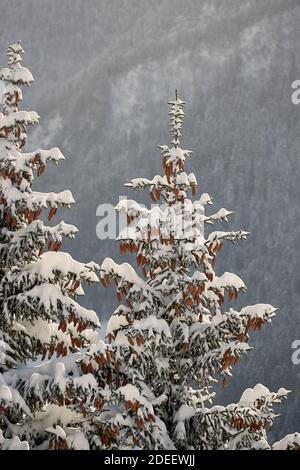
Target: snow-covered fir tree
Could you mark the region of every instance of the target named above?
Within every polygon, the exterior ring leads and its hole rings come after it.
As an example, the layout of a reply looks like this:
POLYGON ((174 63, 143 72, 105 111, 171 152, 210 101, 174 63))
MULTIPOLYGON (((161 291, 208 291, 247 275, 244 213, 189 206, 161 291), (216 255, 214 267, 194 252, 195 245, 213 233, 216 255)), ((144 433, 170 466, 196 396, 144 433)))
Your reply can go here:
POLYGON ((54 217, 59 207, 70 207, 74 200, 70 191, 42 193, 32 189, 34 177, 43 175, 47 162, 59 163, 64 157, 58 148, 27 153, 22 151, 27 139, 27 127, 38 122, 39 118, 37 112, 18 110, 22 97, 22 86, 28 86, 34 81, 31 72, 22 65, 23 48, 19 42, 7 48, 8 66, 0 70, 0 79, 5 82, 0 119, 0 448, 86 448, 88 444, 78 424, 72 427, 70 423, 81 414, 85 392, 89 393, 97 384, 91 373, 83 374, 80 362, 83 356, 81 349, 99 342, 98 334, 92 330, 99 326, 99 320, 95 312, 82 307, 76 301, 76 296, 84 294, 81 282, 95 282, 99 281, 96 271, 100 267, 92 262, 85 264, 74 260, 69 254, 59 252, 64 237, 74 238, 77 228, 63 222, 51 226, 43 221, 44 210, 49 221, 54 217), (35 368, 31 363, 37 359, 54 359, 35 368))
MULTIPOLYGON (((248 343, 250 330, 258 330, 275 316, 277 309, 266 303, 245 307, 238 311, 229 305, 246 289, 244 282, 235 274, 228 272, 217 274, 214 269, 217 258, 225 243, 246 240, 248 232, 212 230, 209 234, 204 233, 203 226, 227 222, 231 212, 223 208, 213 215, 207 215, 206 210, 213 202, 206 192, 193 202, 188 197, 188 192, 196 193, 197 183, 195 175, 184 170, 191 153, 180 146, 181 131, 185 104, 176 94, 175 100, 170 102, 171 147, 160 145, 164 174, 151 179, 135 178, 124 186, 139 190, 148 189, 155 204, 149 209, 133 200, 121 200, 115 209, 127 217, 128 225, 119 235, 121 253, 134 253, 140 273, 127 263, 117 264, 107 257, 101 267, 101 279, 106 288, 112 279, 115 283, 117 298, 120 304, 109 320, 107 328, 107 339, 113 351, 113 362, 118 365, 119 377, 116 373, 110 380, 116 404, 103 416, 118 432, 108 432, 104 444, 106 448, 189 449, 270 449, 266 434, 274 423, 276 416, 273 406, 286 398, 288 391, 281 387, 275 394, 260 384, 244 391, 239 402, 225 406, 215 405, 212 384, 217 381, 224 381, 231 376, 233 366, 251 349, 248 343), (127 379, 125 385, 119 387, 121 374, 127 379)), ((288 435, 273 448, 300 448, 300 434, 288 435)))
MULTIPOLYGON (((247 341, 250 329, 258 329, 275 315, 275 309, 269 305, 246 307, 239 312, 222 307, 226 294, 230 302, 246 289, 243 283, 235 274, 225 273, 218 277, 214 271, 215 258, 226 240, 234 242, 246 238, 247 232, 213 232, 204 237, 203 225, 226 221, 231 213, 222 208, 216 215, 205 215, 205 207, 213 202, 206 193, 193 203, 187 197, 188 190, 195 194, 197 183, 194 174, 185 174, 184 163, 190 152, 179 148, 184 103, 177 98, 171 104, 172 149, 162 145, 164 175, 152 179, 135 179, 126 185, 135 188, 150 188, 150 196, 157 202, 161 199, 165 204, 148 209, 133 201, 121 201, 116 209, 127 216, 129 226, 119 236, 122 253, 133 252, 142 271, 139 275, 127 262, 119 265, 107 258, 100 267, 92 262, 86 264, 75 261, 70 255, 59 251, 64 237, 74 238, 76 227, 61 222, 54 226, 43 222, 45 210, 49 221, 55 216, 58 207, 69 207, 74 201, 69 190, 57 194, 32 191, 34 176, 43 176, 47 162, 57 163, 64 158, 58 148, 27 153, 22 151, 27 139, 27 127, 38 122, 39 116, 34 112, 19 111, 23 85, 30 85, 33 80, 30 71, 22 66, 23 50, 19 42, 8 48, 8 66, 0 71, 0 79, 5 82, 0 119, 0 436, 0 449, 126 449, 139 448, 154 449, 195 448, 204 449, 269 448, 265 434, 276 418, 272 407, 288 394, 283 388, 274 394, 260 384, 244 392, 239 403, 223 407, 213 405, 212 382, 230 376, 232 367, 249 348, 247 341), (97 282, 99 270, 105 288, 114 279, 120 304, 108 323, 106 345, 95 330, 100 325, 96 313, 79 305, 75 298, 83 293, 82 282, 97 282)), ((277 449, 294 449, 300 446, 300 434, 292 434, 273 445, 277 449)))

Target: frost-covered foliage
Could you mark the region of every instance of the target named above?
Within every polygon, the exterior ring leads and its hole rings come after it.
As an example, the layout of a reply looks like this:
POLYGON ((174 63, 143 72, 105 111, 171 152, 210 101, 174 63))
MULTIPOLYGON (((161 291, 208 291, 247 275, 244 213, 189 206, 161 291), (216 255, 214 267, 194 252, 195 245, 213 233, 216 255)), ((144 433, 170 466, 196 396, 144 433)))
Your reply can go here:
MULTIPOLYGON (((272 426, 276 417, 272 406, 287 397, 288 390, 280 389, 276 394, 259 384, 253 389, 246 389, 239 402, 225 406, 214 406, 214 394, 211 389, 213 383, 231 376, 233 366, 251 349, 248 343, 250 330, 258 330, 265 324, 270 323, 277 309, 265 303, 236 310, 228 305, 246 290, 243 281, 233 273, 216 274, 214 267, 216 260, 226 241, 234 243, 247 238, 248 232, 215 230, 205 235, 203 226, 226 222, 232 213, 223 208, 213 215, 206 215, 206 207, 213 203, 208 193, 193 202, 187 196, 188 192, 196 193, 197 181, 194 173, 185 173, 185 164, 192 152, 180 148, 180 139, 185 102, 177 98, 170 102, 172 146, 161 145, 164 174, 151 179, 139 178, 131 180, 126 186, 136 189, 148 189, 156 205, 149 210, 133 200, 121 200, 115 209, 127 217, 128 226, 119 235, 121 253, 134 252, 141 274, 126 263, 119 265, 108 258, 101 265, 101 281, 107 288, 111 280, 115 282, 117 299, 121 305, 114 312, 107 326, 107 339, 113 351, 113 362, 118 365, 119 374, 115 373, 111 381, 119 397, 115 408, 110 411, 109 418, 118 432, 107 432, 105 444, 107 448, 120 447, 124 448, 231 449, 270 449, 266 433, 272 426), (126 376, 127 385, 121 387, 121 376, 126 376)), ((297 437, 277 446, 292 446, 299 441, 297 437)))
POLYGON ((64 237, 74 238, 77 228, 63 222, 50 226, 41 219, 43 209, 47 211, 46 218, 50 221, 56 214, 58 207, 70 207, 74 200, 70 191, 44 193, 33 191, 32 186, 35 175, 42 176, 49 161, 58 164, 64 157, 58 148, 27 153, 22 151, 27 139, 27 126, 37 123, 40 118, 36 112, 19 111, 19 104, 22 99, 22 86, 28 86, 34 81, 31 72, 22 65, 23 50, 19 41, 8 48, 8 66, 0 70, 0 79, 5 82, 0 119, 0 447, 4 449, 49 448, 83 447, 85 443, 79 428, 70 429, 70 423, 76 413, 65 405, 80 403, 82 399, 77 397, 85 387, 91 386, 87 376, 80 380, 81 370, 76 361, 76 352, 99 338, 93 330, 100 325, 95 312, 82 307, 76 301, 76 296, 83 294, 82 282, 98 282, 96 271, 100 268, 93 262, 86 264, 75 261, 69 254, 59 252, 64 237), (70 390, 66 390, 68 371, 63 361, 66 355, 74 370, 69 366, 69 374, 79 369, 78 377, 74 378, 70 390), (42 357, 52 358, 57 362, 30 368, 26 366, 27 362, 42 357), (63 358, 61 363, 57 357, 63 358))

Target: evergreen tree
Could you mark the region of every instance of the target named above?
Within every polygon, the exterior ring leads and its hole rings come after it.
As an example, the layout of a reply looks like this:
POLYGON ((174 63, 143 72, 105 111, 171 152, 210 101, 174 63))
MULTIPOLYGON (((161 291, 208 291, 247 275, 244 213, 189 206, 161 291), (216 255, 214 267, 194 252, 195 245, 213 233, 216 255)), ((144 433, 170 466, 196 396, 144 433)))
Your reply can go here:
POLYGON ((21 152, 27 140, 27 126, 38 123, 39 117, 36 112, 20 111, 19 104, 22 99, 21 87, 33 83, 32 73, 22 65, 23 50, 19 41, 8 48, 8 66, 0 71, 0 79, 6 82, 2 100, 3 111, 0 115, 0 448, 26 448, 30 447, 81 448, 88 445, 78 426, 70 427, 74 419, 76 404, 81 411, 83 397, 96 383, 91 374, 82 377, 80 361, 84 354, 79 350, 99 340, 98 335, 93 329, 100 325, 96 312, 84 308, 76 302, 76 296, 84 294, 81 282, 98 282, 96 271, 99 267, 93 262, 86 264, 74 260, 69 254, 59 252, 64 236, 72 239, 77 231, 76 227, 62 222, 52 226, 45 224, 41 218, 43 209, 48 210, 48 222, 54 217, 58 207, 70 207, 74 200, 70 191, 42 193, 32 189, 34 175, 42 176, 48 162, 58 163, 65 158, 58 148, 27 153, 21 152), (54 360, 36 367, 29 366, 27 361, 34 361, 41 356, 54 360))
MULTIPOLYGON (((272 406, 286 398, 288 391, 282 388, 275 394, 260 384, 243 392, 240 402, 226 406, 215 406, 212 386, 215 381, 224 381, 231 376, 233 366, 251 349, 248 343, 250 330, 258 330, 275 316, 277 309, 267 304, 245 307, 238 311, 228 305, 247 289, 239 276, 229 272, 217 275, 214 268, 216 260, 226 241, 235 242, 246 239, 249 233, 243 231, 214 231, 204 235, 203 226, 226 222, 232 213, 223 208, 213 215, 206 215, 205 208, 213 203, 211 197, 206 193, 193 202, 186 196, 190 190, 195 195, 197 183, 194 173, 185 173, 185 164, 192 152, 181 148, 180 141, 185 103, 176 96, 175 100, 170 102, 171 149, 166 145, 160 145, 164 174, 151 179, 137 178, 124 185, 136 189, 148 189, 155 205, 149 209, 133 200, 121 200, 115 209, 127 217, 128 226, 119 235, 121 253, 134 253, 140 274, 127 263, 119 265, 109 259, 104 260, 101 269, 102 284, 107 288, 112 278, 116 284, 116 293, 120 305, 113 314, 107 326, 107 338, 120 372, 126 375, 127 385, 118 388, 113 378, 111 387, 115 387, 116 405, 114 416, 110 413, 110 419, 119 429, 122 421, 124 432, 108 433, 105 445, 111 448, 122 446, 126 448, 227 449, 269 449, 266 432, 273 426, 276 415, 272 406)), ((275 448, 298 448, 300 441, 300 434, 294 434, 276 444, 275 448)))

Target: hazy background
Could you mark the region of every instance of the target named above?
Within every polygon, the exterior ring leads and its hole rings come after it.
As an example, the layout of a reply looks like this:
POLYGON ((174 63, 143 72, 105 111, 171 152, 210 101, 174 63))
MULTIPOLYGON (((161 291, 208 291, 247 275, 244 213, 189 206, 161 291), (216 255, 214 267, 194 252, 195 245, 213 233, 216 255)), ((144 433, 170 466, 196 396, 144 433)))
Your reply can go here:
MULTIPOLYGON (((76 241, 65 245, 77 259, 101 261, 106 255, 119 259, 117 243, 113 241, 99 241, 96 236, 96 208, 102 202, 117 203, 119 195, 131 193, 121 186, 129 178, 143 176, 150 177, 161 171, 161 159, 155 145, 169 142, 167 100, 172 98, 176 87, 188 104, 184 130, 183 146, 195 151, 187 169, 196 173, 200 192, 209 192, 214 198, 217 207, 236 211, 229 228, 243 228, 253 233, 248 241, 224 251, 219 267, 240 275, 249 287, 242 304, 271 303, 280 308, 281 313, 274 323, 253 336, 254 351, 238 367, 227 389, 220 392, 219 401, 236 400, 244 387, 261 382, 273 390, 280 386, 293 389, 289 399, 280 410, 283 414, 274 430, 273 437, 300 429, 300 367, 291 364, 291 342, 300 337, 300 269, 300 205, 299 169, 300 165, 300 108, 291 103, 291 83, 300 77, 300 2, 295 0, 207 0, 0 0, 1 65, 6 65, 5 51, 9 44, 21 38, 26 52, 24 64, 30 68, 36 81, 30 90, 24 90, 24 109, 36 110, 41 116, 41 124, 30 131, 27 148, 61 146, 67 160, 58 168, 50 169, 35 187, 50 191, 71 189, 78 203, 63 215, 64 220, 76 224, 80 230, 76 241)), ((102 319, 108 318, 115 306, 114 294, 99 287, 90 288, 85 303, 98 311, 102 319)))

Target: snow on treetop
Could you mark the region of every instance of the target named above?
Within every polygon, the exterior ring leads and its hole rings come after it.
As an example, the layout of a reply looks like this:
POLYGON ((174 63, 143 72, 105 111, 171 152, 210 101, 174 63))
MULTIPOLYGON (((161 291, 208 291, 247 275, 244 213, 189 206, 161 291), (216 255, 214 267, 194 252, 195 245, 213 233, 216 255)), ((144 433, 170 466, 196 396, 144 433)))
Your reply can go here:
POLYGON ((64 160, 65 158, 58 147, 54 147, 53 149, 47 150, 40 149, 30 153, 22 153, 18 152, 14 147, 11 153, 18 158, 16 165, 16 171, 20 170, 24 170, 24 166, 34 162, 37 159, 40 163, 45 164, 49 160, 57 164, 60 160, 64 160))
POLYGON ((18 157, 19 152, 16 151, 13 145, 10 144, 7 140, 8 139, 1 138, 0 141, 0 161, 16 161, 18 157))
MULTIPOLYGON (((136 203, 132 204, 131 201, 121 201, 116 208, 121 212, 125 212, 128 216, 139 217, 135 224, 125 227, 120 233, 117 240, 146 240, 150 235, 151 241, 160 239, 160 237, 168 238, 172 233, 176 240, 192 240, 196 239, 197 247, 201 241, 202 246, 204 241, 201 221, 202 223, 201 214, 198 214, 199 219, 197 224, 193 223, 194 207, 193 203, 188 200, 180 207, 180 211, 176 213, 173 207, 164 206, 158 207, 156 205, 149 210, 140 206, 136 203)), ((191 244, 190 250, 195 249, 195 244, 191 244)))
POLYGON ((270 390, 266 387, 261 384, 257 384, 252 390, 252 388, 248 388, 243 392, 241 397, 239 401, 239 404, 243 406, 250 406, 254 405, 256 401, 260 399, 265 398, 270 394, 270 390))
MULTIPOLYGON (((58 362, 55 364, 54 375, 54 380, 58 386, 59 386, 60 390, 64 391, 66 387, 66 383, 65 379, 66 375, 66 368, 64 363, 62 362, 58 362)), ((32 374, 35 375, 39 375, 37 374, 32 374)), ((32 377, 31 380, 32 382, 32 377)))
MULTIPOLYGON (((23 227, 18 230, 12 232, 4 228, 2 233, 9 237, 11 245, 15 245, 20 243, 30 234, 34 234, 38 232, 42 232, 49 236, 52 240, 57 241, 62 241, 62 235, 73 238, 75 234, 78 230, 75 226, 61 222, 57 225, 52 227, 45 227, 41 220, 36 220, 31 222, 28 226, 23 227)), ((0 247, 3 248, 3 245, 0 244, 0 247)))
MULTIPOLYGON (((146 178, 136 178, 131 180, 127 184, 126 182, 124 186, 128 187, 132 187, 133 189, 142 188, 148 186, 153 186, 157 188, 162 187, 169 188, 170 186, 166 175, 160 176, 162 175, 155 175, 151 180, 146 178)), ((176 176, 176 184, 188 187, 192 185, 197 185, 197 181, 193 172, 188 175, 184 172, 181 173, 176 176)))
POLYGON ((84 434, 84 432, 77 428, 72 428, 72 435, 68 436, 66 440, 69 448, 72 448, 72 450, 88 450, 90 449, 88 440, 87 439, 84 434))
POLYGON ((207 277, 206 276, 203 272, 197 271, 195 271, 191 277, 190 280, 191 282, 195 281, 198 282, 202 282, 207 281, 207 277))
POLYGON ((247 344, 249 343, 234 341, 230 341, 227 343, 223 343, 220 348, 221 357, 222 355, 223 357, 225 353, 229 353, 232 355, 236 355, 234 354, 240 355, 240 353, 250 351, 252 348, 247 344))
POLYGON ((151 334, 151 331, 154 331, 158 333, 164 333, 166 337, 171 337, 170 328, 167 322, 163 319, 159 319, 154 315, 149 315, 149 316, 140 320, 136 320, 135 325, 137 329, 144 330, 148 330, 151 334))
MULTIPOLYGON (((55 226, 51 227, 47 227, 47 233, 51 235, 53 240, 60 241, 62 240, 61 234, 70 238, 74 238, 73 235, 75 235, 78 231, 78 230, 75 226, 70 224, 66 224, 65 222, 61 221, 60 223, 55 226)), ((31 224, 28 227, 30 230, 31 224)), ((36 221, 39 222, 41 221, 36 221)))
POLYGON ((143 397, 138 389, 138 388, 131 384, 127 384, 127 385, 119 387, 116 391, 116 393, 122 395, 126 401, 134 402, 135 401, 143 405, 153 414, 153 410, 152 406, 145 397, 143 397))
POLYGON ((189 185, 189 181, 186 172, 183 172, 175 176, 175 178, 176 184, 180 185, 187 186, 189 185))
MULTIPOLYGON (((166 340, 170 340, 172 336, 169 325, 166 321, 162 319, 158 319, 155 315, 149 315, 149 316, 140 320, 137 320, 136 319, 130 330, 135 332, 135 334, 140 334, 145 335, 146 332, 148 339, 154 338, 157 347, 161 339, 161 336, 164 335, 166 340)), ((125 330, 122 324, 125 323, 124 326, 128 325, 128 321, 121 320, 120 322, 116 319, 109 325, 109 329, 106 334, 112 333, 116 336, 114 344, 116 347, 120 347, 124 346, 126 348, 128 345, 128 338, 125 330)), ((135 347, 142 349, 144 347, 140 345, 135 347)), ((120 317, 120 319, 125 319, 125 317, 120 317)), ((161 367, 163 364, 161 361, 161 367)))
POLYGON ((208 303, 212 305, 217 305, 219 300, 219 296, 213 291, 212 290, 208 290, 203 293, 206 303, 208 303))
POLYGON ((36 158, 44 165, 48 160, 53 161, 57 163, 65 158, 60 149, 56 147, 48 150, 39 149, 34 152, 26 153, 22 153, 18 151, 14 145, 2 137, 0 140, 0 159, 5 160, 14 161, 15 165, 16 171, 24 170, 26 169, 28 172, 28 168, 25 168, 29 164, 36 158))
POLYGON ((7 50, 7 54, 9 57, 12 53, 23 54, 24 52, 24 50, 21 45, 21 41, 20 40, 15 43, 9 46, 7 50))
POLYGON ((0 383, 0 404, 3 404, 7 406, 16 405, 21 409, 29 416, 31 416, 31 414, 30 410, 26 404, 24 400, 18 391, 18 390, 13 387, 8 386, 2 375, 0 383))
POLYGON ((61 427, 64 428, 67 426, 77 418, 79 418, 79 414, 74 411, 66 406, 61 406, 53 404, 48 404, 40 411, 36 412, 35 417, 36 418, 31 424, 31 430, 35 432, 39 432, 43 431, 47 428, 51 428, 59 422, 61 427))
POLYGON ((12 181, 10 179, 2 180, 2 192, 8 204, 15 205, 19 202, 24 203, 26 202, 27 207, 31 210, 35 210, 43 207, 47 208, 48 206, 56 208, 58 205, 69 206, 75 202, 71 192, 68 190, 63 191, 59 193, 49 192, 50 193, 45 193, 34 191, 31 192, 27 191, 25 192, 13 185, 12 181))
POLYGON ((136 272, 129 263, 116 264, 111 258, 106 258, 103 262, 100 269, 105 275, 110 273, 116 275, 131 283, 136 285, 142 289, 147 288, 147 284, 143 280, 136 272))
POLYGON ((75 294, 78 296, 84 296, 85 294, 85 292, 82 286, 81 285, 75 290, 75 294))
POLYGON ((229 232, 221 231, 215 231, 210 233, 207 238, 206 244, 210 244, 212 242, 219 240, 225 239, 234 242, 238 240, 245 240, 250 233, 240 230, 235 232, 233 231, 227 231, 229 232))
POLYGON ((55 278, 55 272, 61 272, 65 276, 72 274, 78 278, 82 278, 90 282, 99 282, 98 278, 94 271, 98 266, 94 263, 88 263, 84 264, 73 259, 70 254, 62 252, 47 252, 42 254, 38 260, 22 269, 21 273, 30 273, 31 276, 38 276, 46 280, 53 279, 55 278))
POLYGON ((57 207, 57 204, 65 205, 68 206, 75 203, 75 201, 72 194, 70 190, 64 190, 64 191, 57 193, 51 192, 47 193, 43 193, 34 191, 31 194, 33 197, 36 203, 43 207, 47 207, 48 204, 52 207, 57 207))
POLYGON ((228 211, 227 209, 223 208, 221 208, 217 213, 209 216, 205 217, 205 222, 212 225, 216 222, 228 221, 228 216, 232 215, 233 213, 233 211, 228 211))
POLYGON ((194 184, 197 185, 197 181, 196 177, 194 173, 190 173, 189 175, 188 173, 188 180, 190 184, 194 184))
POLYGON ((179 98, 177 96, 177 90, 176 93, 176 99, 172 101, 172 100, 167 103, 170 105, 175 106, 182 105, 180 106, 185 106, 186 102, 185 102, 179 98))
MULTIPOLYGON (((19 323, 24 329, 24 333, 28 335, 28 337, 33 338, 38 341, 44 344, 49 344, 51 341, 51 336, 53 328, 50 326, 52 326, 47 320, 38 319, 33 322, 31 321, 19 321, 19 323)), ((19 294, 18 299, 25 299, 32 300, 33 297, 29 296, 34 293, 34 290, 28 292, 28 297, 23 294, 19 294)), ((40 293, 44 294, 41 289, 38 291, 36 291, 37 295, 40 293)), ((39 306, 41 303, 39 300, 39 306)))
POLYGON ((191 179, 190 178, 191 175, 189 175, 188 176, 186 172, 182 172, 175 177, 176 184, 184 186, 190 186, 190 184, 196 184, 196 179, 194 174, 191 174, 193 175, 191 179))
MULTIPOLYGON (((99 327, 100 323, 97 315, 93 310, 89 310, 83 307, 65 294, 62 293, 60 287, 54 284, 46 283, 35 286, 31 289, 23 293, 17 295, 19 302, 25 302, 30 304, 30 301, 38 299, 38 307, 44 309, 46 313, 51 314, 52 308, 56 308, 59 303, 66 319, 70 312, 74 312, 76 316, 85 321, 89 321, 99 327)), ((34 336, 42 341, 44 339, 46 343, 49 339, 51 331, 47 334, 47 327, 45 330, 45 325, 42 321, 40 325, 36 319, 34 325, 28 324, 27 329, 30 336, 34 336)))
MULTIPOLYGON (((18 96, 18 101, 22 101, 23 97, 22 91, 20 87, 10 82, 8 84, 4 85, 3 90, 3 97, 5 98, 9 97, 10 100, 15 97, 14 96, 17 92, 18 96)), ((1 99, 0 101, 1 103, 1 99)))
POLYGON ((113 334, 114 336, 115 332, 116 332, 124 326, 128 326, 128 321, 125 316, 116 314, 113 314, 110 318, 107 324, 106 335, 113 334))
MULTIPOLYGON (((50 386, 57 388, 64 393, 70 382, 75 387, 83 391, 97 390, 97 379, 90 373, 82 375, 79 373, 80 367, 77 362, 84 358, 84 353, 75 353, 63 358, 57 358, 48 362, 35 367, 29 367, 11 370, 5 373, 5 379, 14 387, 21 381, 25 390, 25 395, 31 396, 33 391, 36 396, 42 397, 43 391, 50 386)), ((47 413, 49 404, 42 412, 42 418, 45 422, 46 427, 54 423, 60 421, 63 425, 64 419, 62 418, 67 418, 66 414, 72 414, 72 411, 61 406, 53 409, 51 413, 47 413)))
POLYGON ((285 436, 285 437, 274 444, 272 448, 274 450, 290 450, 288 449, 294 450, 295 447, 300 449, 300 433, 295 433, 293 434, 289 434, 285 436))
POLYGON ((275 397, 285 398, 289 392, 289 391, 281 387, 277 393, 273 393, 266 387, 261 384, 257 384, 254 388, 247 388, 243 393, 239 401, 239 405, 244 406, 250 406, 248 407, 254 406, 260 400, 265 400, 269 402, 277 401, 275 397))
POLYGON ((169 151, 170 157, 168 160, 168 162, 176 160, 176 161, 181 160, 184 162, 186 158, 187 157, 193 152, 189 150, 185 150, 178 147, 172 147, 169 151))
POLYGON ((5 116, 3 113, 0 113, 0 129, 5 128, 3 127, 9 128, 14 127, 18 124, 20 124, 25 125, 25 126, 34 124, 38 122, 40 118, 40 116, 34 111, 18 111, 5 116))
POLYGON ((98 333, 93 332, 93 334, 95 334, 95 342, 91 343, 88 353, 86 354, 90 356, 94 355, 98 355, 100 353, 105 354, 106 352, 106 343, 102 340, 98 338, 100 337, 96 334, 98 333))
POLYGON ((209 283, 207 283, 207 286, 214 288, 221 289, 232 287, 236 289, 237 290, 245 290, 246 288, 245 284, 244 283, 238 276, 233 273, 225 272, 219 277, 215 276, 215 278, 209 283))
POLYGON ((267 318, 271 318, 275 316, 278 309, 269 304, 258 304, 250 306, 249 306, 242 308, 240 312, 242 315, 246 315, 250 317, 255 317, 263 319, 267 316, 269 317, 267 318))
POLYGON ((280 397, 287 397, 285 396, 291 392, 291 391, 286 389, 282 387, 277 391, 276 395, 280 397))
POLYGON ((11 402, 12 400, 12 394, 10 388, 8 386, 2 385, 0 388, 0 401, 11 402))
POLYGON ((137 204, 131 204, 131 201, 125 201, 118 209, 120 212, 124 212, 128 214, 128 216, 139 216, 138 225, 139 229, 148 227, 148 224, 154 227, 158 227, 160 221, 165 222, 168 215, 168 211, 174 212, 172 208, 168 208, 168 210, 163 210, 159 207, 155 206, 150 209, 145 208, 136 203, 137 204), (127 205, 126 202, 130 202, 127 205))
POLYGON ((125 213, 134 216, 139 216, 137 215, 142 214, 147 213, 147 209, 135 201, 133 200, 122 199, 115 207, 116 212, 125 213))
MULTIPOLYGON (((57 363, 63 363, 65 368, 65 373, 70 375, 77 376, 79 369, 78 361, 82 360, 84 356, 83 352, 79 353, 74 353, 65 357, 55 358, 49 361, 33 366, 29 366, 17 369, 12 369, 7 371, 3 375, 7 383, 13 387, 15 387, 19 379, 23 381, 31 380, 33 374, 48 376, 54 377, 55 372, 57 363)), ((37 378, 32 381, 37 380, 37 378)))
POLYGON ((118 392, 124 396, 125 400, 129 400, 131 401, 135 400, 139 401, 140 393, 138 389, 134 386, 132 384, 128 384, 124 386, 118 388, 118 392))
POLYGON ((128 187, 132 187, 133 189, 142 188, 146 186, 153 186, 157 187, 161 186, 165 186, 169 187, 169 183, 168 183, 166 175, 162 176, 156 174, 152 180, 150 180, 146 178, 137 178, 130 180, 130 182, 124 184, 124 186, 128 187))
POLYGON ((0 446, 1 450, 29 450, 29 445, 27 441, 20 441, 19 437, 18 436, 14 436, 14 437, 9 439, 5 439, 3 435, 2 430, 0 430, 0 446))
POLYGON ((213 200, 212 199, 209 195, 210 194, 204 193, 203 193, 200 198, 199 201, 200 204, 204 206, 207 205, 211 205, 213 204, 213 200))
POLYGON ((64 160, 65 158, 61 151, 58 147, 55 147, 48 150, 43 150, 41 149, 36 151, 35 154, 39 155, 40 160, 44 163, 49 159, 53 161, 57 162, 61 160, 64 160))
MULTIPOLYGON (((4 364, 7 357, 13 355, 13 349, 8 345, 6 341, 4 341, 1 339, 2 335, 1 333, 0 340, 0 363, 4 364)), ((14 362, 13 359, 12 362, 14 362)))
POLYGON ((182 404, 175 414, 174 420, 175 422, 179 422, 187 420, 191 418, 196 414, 197 410, 194 408, 185 404, 182 404))
POLYGON ((33 84, 34 79, 31 73, 27 68, 22 66, 18 63, 16 63, 13 69, 11 69, 7 67, 3 68, 0 72, 0 80, 3 80, 8 81, 14 84, 25 85, 29 86, 32 82, 33 84))
POLYGON ((139 238, 139 234, 137 231, 136 227, 126 227, 122 230, 121 230, 117 238, 118 241, 124 240, 128 240, 135 241, 139 238))
POLYGON ((45 428, 45 431, 55 435, 63 440, 67 439, 66 438, 66 434, 64 430, 63 430, 61 426, 57 425, 54 426, 45 428))

